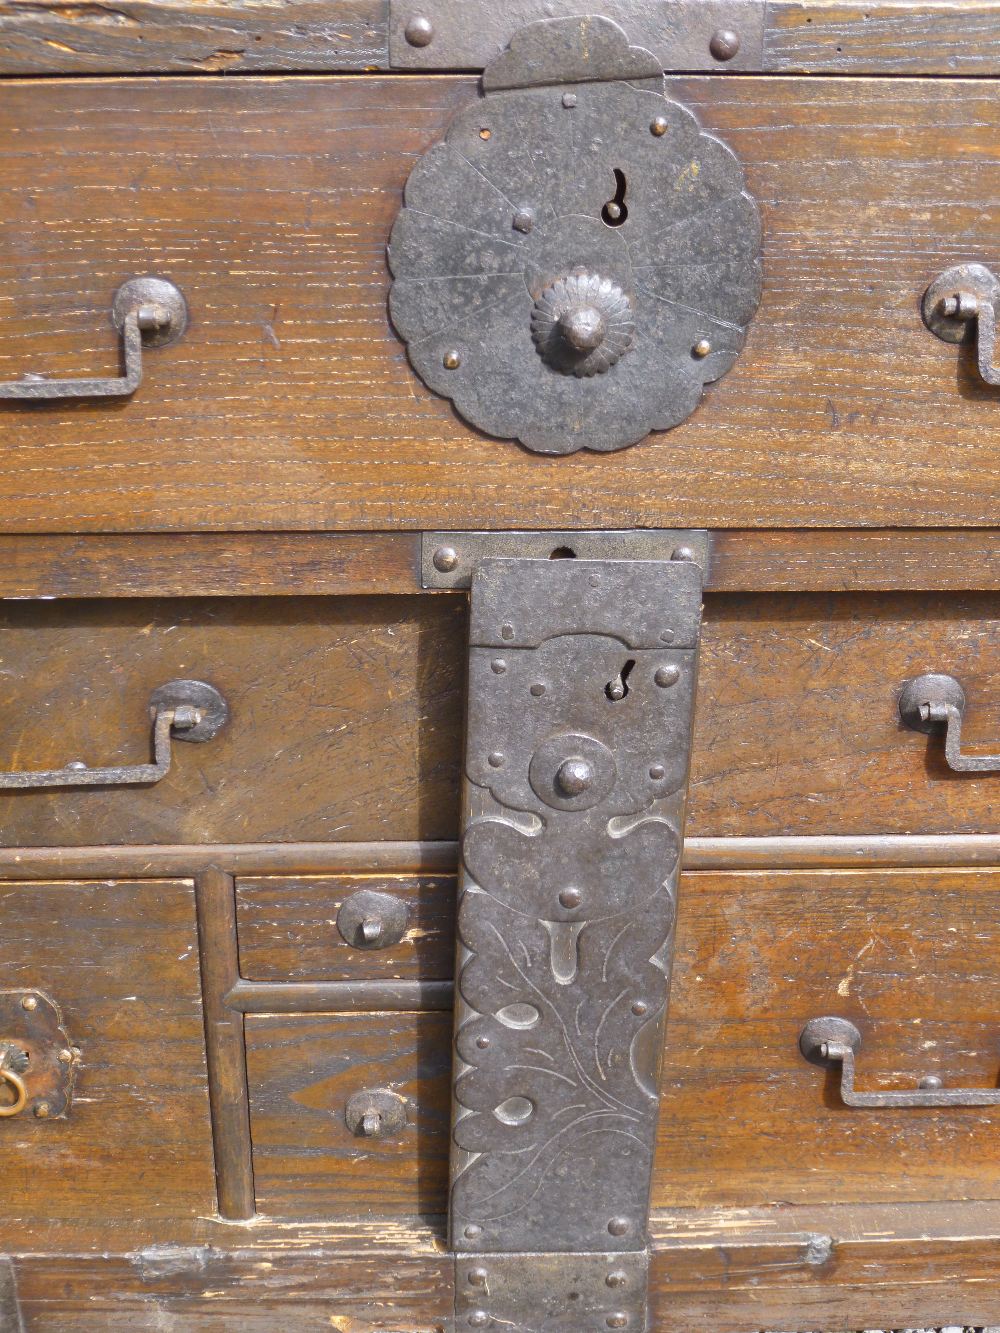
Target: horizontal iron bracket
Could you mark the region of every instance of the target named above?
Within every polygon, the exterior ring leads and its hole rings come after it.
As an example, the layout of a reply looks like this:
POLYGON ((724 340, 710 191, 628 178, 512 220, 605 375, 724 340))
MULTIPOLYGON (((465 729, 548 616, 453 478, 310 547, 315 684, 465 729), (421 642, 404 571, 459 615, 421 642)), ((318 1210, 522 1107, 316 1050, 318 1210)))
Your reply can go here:
POLYGON ((754 72, 763 66, 765 0, 698 0, 683 4, 673 0, 599 0, 504 0, 504 4, 463 0, 390 0, 390 68, 408 70, 481 70, 506 48, 517 31, 535 21, 599 14, 620 24, 628 33, 631 41, 655 54, 665 70, 754 72))
POLYGON ((707 530, 675 529, 664 530, 637 529, 604 531, 443 531, 422 533, 421 582, 424 589, 465 589, 471 587, 473 572, 480 561, 487 558, 618 560, 645 561, 651 560, 692 562, 700 568, 703 583, 708 579, 711 535, 707 530))

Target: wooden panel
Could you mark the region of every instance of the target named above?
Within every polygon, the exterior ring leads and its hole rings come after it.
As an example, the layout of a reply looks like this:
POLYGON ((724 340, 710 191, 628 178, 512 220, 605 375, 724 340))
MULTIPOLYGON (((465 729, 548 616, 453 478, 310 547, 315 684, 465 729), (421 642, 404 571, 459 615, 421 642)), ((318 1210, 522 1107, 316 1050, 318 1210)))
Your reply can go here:
POLYGON ((127 0, 123 3, 68 5, 61 0, 33 0, 29 6, 14 0, 0 2, 0 74, 150 72, 191 73, 275 70, 357 70, 385 68, 388 63, 387 0, 290 0, 279 6, 258 5, 251 0, 127 0))
POLYGON ((311 1016, 247 1015, 246 1026, 255 1184, 258 1209, 269 1216, 295 1218, 412 1216, 444 1213, 446 1206, 448 1144, 450 1116, 451 1018, 450 1013, 311 1016), (344 1112, 348 1097, 367 1088, 389 1088, 408 1099, 410 1120, 398 1137, 369 1139, 354 1136, 345 1125, 344 1112))
POLYGON ((40 1121, 22 1116, 3 1121, 5 1205, 0 1220, 0 1251, 9 1252, 22 1244, 26 1222, 114 1218, 117 1228, 137 1218, 196 1215, 214 1211, 214 1180, 205 1068, 193 892, 189 882, 163 881, 140 883, 7 884, 0 887, 0 941, 4 987, 42 989, 60 1005, 70 1038, 82 1053, 71 1112, 65 1121, 40 1121))
MULTIPOLYGON (((809 1017, 838 1013, 860 1025, 866 1042, 859 1063, 859 1086, 872 1089, 913 1088, 924 1073, 938 1074, 948 1086, 996 1086, 1000 1064, 1000 974, 995 965, 1000 936, 996 908, 1000 874, 989 871, 687 873, 682 882, 653 1204, 659 1208, 764 1208, 778 1203, 871 1204, 996 1198, 1000 1180, 995 1148, 1000 1108, 856 1110, 842 1106, 832 1077, 801 1058, 797 1037, 809 1017)), ((257 1205, 274 1216, 319 1218, 443 1212, 446 1204, 450 1022, 445 1014, 313 1017, 247 1017, 257 1205), (419 1122, 397 1141, 354 1140, 342 1121, 347 1096, 363 1087, 393 1087, 419 1102, 419 1122)))
POLYGON ((341 877, 279 879, 272 877, 238 879, 236 884, 240 971, 244 978, 265 981, 290 981, 371 979, 445 979, 453 976, 455 889, 454 875, 434 877, 354 875, 341 877), (402 940, 394 947, 368 950, 349 947, 337 928, 337 915, 345 898, 363 889, 391 895, 406 906, 409 926, 402 940))
MULTIPOLYGON (((0 596, 10 598, 118 598, 148 596, 238 596, 390 594, 420 592, 420 536, 412 533, 262 533, 32 534, 0 535, 0 596)), ((726 530, 714 533, 706 587, 712 591, 1000 590, 1000 534, 995 530, 959 529, 895 531, 846 529, 829 531, 726 530)))
POLYGON ((231 722, 214 740, 198 745, 175 743, 172 772, 154 787, 4 792, 0 802, 0 819, 7 844, 54 845, 92 842, 181 842, 438 837, 451 835, 457 820, 457 772, 464 671, 464 607, 457 598, 159 602, 5 603, 0 621, 0 660, 7 686, 0 703, 1 764, 5 769, 58 767, 78 757, 92 765, 139 762, 150 754, 148 699, 153 688, 179 676, 206 679, 222 691, 231 707, 231 722))
POLYGON ((834 1013, 856 1022, 865 1038, 858 1069, 858 1086, 869 1089, 914 1088, 922 1074, 938 1074, 947 1086, 997 1086, 1000 1063, 1000 971, 997 967, 999 876, 996 872, 862 872, 688 874, 682 887, 664 1073, 659 1156, 653 1196, 657 1206, 748 1207, 775 1203, 892 1202, 997 1198, 1000 1178, 995 1147, 1000 1108, 858 1110, 844 1107, 836 1094, 834 1076, 803 1061, 796 1044, 808 1018, 834 1013))
POLYGON ((670 87, 740 154, 765 216, 766 296, 739 364, 683 426, 619 454, 546 459, 476 434, 416 381, 387 322, 385 244, 409 169, 476 93, 471 79, 360 78, 105 81, 7 85, 0 115, 0 255, 0 374, 95 372, 116 362, 107 308, 120 279, 152 269, 176 280, 189 298, 193 323, 183 342, 148 356, 148 376, 132 402, 5 406, 0 482, 5 531, 590 526, 925 526, 993 525, 997 393, 978 382, 969 353, 937 342, 919 321, 919 295, 938 271, 960 260, 999 261, 1000 223, 988 185, 1000 120, 1000 90, 983 80, 950 81, 945 99, 937 85, 910 80, 678 79, 670 87))
POLYGON ((825 0, 768 0, 764 42, 764 68, 773 71, 853 74, 886 71, 911 75, 997 74, 1000 70, 995 38, 1000 24, 1000 7, 995 0, 882 0, 864 5, 825 0))
POLYGON ((739 836, 794 834, 982 833, 997 827, 997 776, 955 774, 945 766, 942 741, 901 727, 895 698, 904 680, 930 669, 952 672, 967 686, 969 702, 965 732, 968 746, 995 746, 1000 738, 1000 603, 991 595, 936 596, 712 597, 706 602, 687 827, 688 835, 739 836))

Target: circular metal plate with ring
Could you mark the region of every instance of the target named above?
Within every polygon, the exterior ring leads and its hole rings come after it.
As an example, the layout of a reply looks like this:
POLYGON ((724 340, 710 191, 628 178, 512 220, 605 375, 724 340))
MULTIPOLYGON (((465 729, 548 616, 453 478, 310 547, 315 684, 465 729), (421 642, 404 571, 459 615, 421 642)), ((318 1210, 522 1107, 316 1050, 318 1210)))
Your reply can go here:
POLYGON ((415 166, 388 246, 393 282, 389 311, 416 371, 431 389, 451 399, 461 416, 478 429, 547 454, 618 450, 682 422, 698 406, 705 385, 722 377, 734 364, 761 295, 760 220, 735 154, 700 127, 690 111, 664 96, 663 67, 650 52, 629 45, 625 31, 608 19, 591 16, 538 22, 523 29, 483 75, 483 99, 460 114, 445 137, 415 166))

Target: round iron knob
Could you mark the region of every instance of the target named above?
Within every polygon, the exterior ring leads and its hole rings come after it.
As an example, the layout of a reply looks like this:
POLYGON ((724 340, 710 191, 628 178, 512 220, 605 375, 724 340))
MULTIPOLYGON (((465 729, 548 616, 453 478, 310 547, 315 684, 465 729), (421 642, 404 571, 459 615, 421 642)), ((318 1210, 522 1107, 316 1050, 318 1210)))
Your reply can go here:
POLYGON ((538 352, 549 366, 563 374, 588 377, 607 372, 629 349, 633 344, 635 327, 631 300, 618 284, 598 274, 579 271, 558 279, 540 293, 531 312, 531 332, 538 352))

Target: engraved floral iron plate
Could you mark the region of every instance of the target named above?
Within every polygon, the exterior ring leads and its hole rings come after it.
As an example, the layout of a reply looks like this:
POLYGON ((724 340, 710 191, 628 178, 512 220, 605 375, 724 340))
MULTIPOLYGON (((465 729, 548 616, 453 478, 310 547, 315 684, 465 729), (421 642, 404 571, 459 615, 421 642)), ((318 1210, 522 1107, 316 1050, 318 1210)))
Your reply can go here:
POLYGON ((651 53, 630 45, 622 29, 606 18, 585 17, 539 22, 523 29, 483 76, 484 98, 458 116, 445 138, 420 160, 411 173, 389 246, 392 320, 421 379, 481 431, 547 454, 618 450, 682 422, 698 406, 705 386, 730 370, 761 295, 760 220, 736 156, 715 137, 701 130, 691 111, 664 96, 662 67, 651 53))

